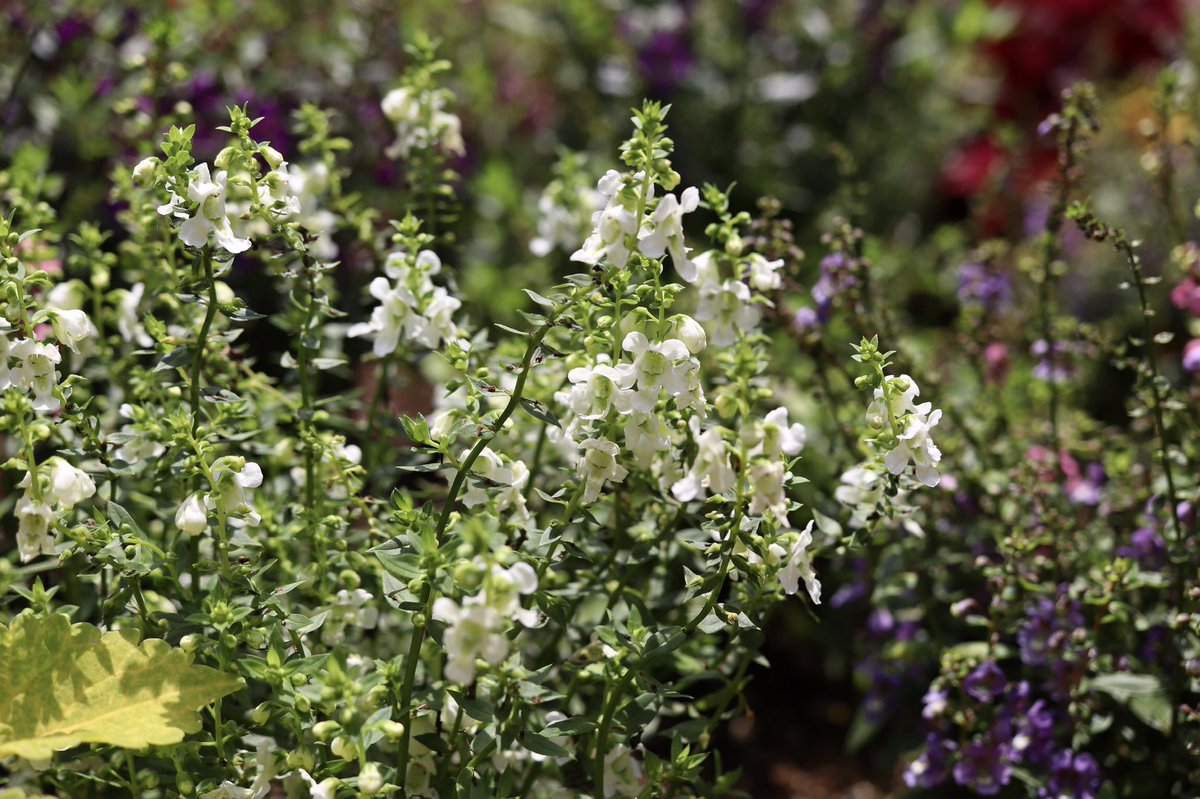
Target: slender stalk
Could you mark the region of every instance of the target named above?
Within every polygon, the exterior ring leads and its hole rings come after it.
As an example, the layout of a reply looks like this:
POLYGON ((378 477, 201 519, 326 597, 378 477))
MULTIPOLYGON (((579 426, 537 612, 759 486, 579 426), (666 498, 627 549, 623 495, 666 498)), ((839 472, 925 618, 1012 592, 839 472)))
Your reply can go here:
POLYGON ((190 379, 190 400, 192 408, 192 421, 191 434, 194 439, 197 435, 200 423, 200 397, 201 375, 207 338, 216 314, 218 301, 215 282, 213 275, 211 251, 207 245, 202 249, 201 260, 203 276, 208 280, 208 298, 206 314, 196 340, 196 348, 192 359, 190 379))
MULTIPOLYGON (((505 407, 493 422, 486 427, 488 433, 480 436, 461 464, 452 482, 435 529, 435 541, 441 541, 457 503, 458 497, 475 462, 483 450, 498 434, 519 405, 530 371, 533 358, 557 316, 565 306, 558 306, 552 311, 543 325, 531 337, 521 364, 519 375, 505 407)), ((398 744, 398 774, 401 781, 401 797, 407 796, 405 788, 409 758, 412 721, 411 704, 417 666, 434 600, 433 581, 428 578, 422 587, 419 602, 422 611, 414 617, 414 628, 406 656, 405 667, 397 700, 406 727, 398 744)))

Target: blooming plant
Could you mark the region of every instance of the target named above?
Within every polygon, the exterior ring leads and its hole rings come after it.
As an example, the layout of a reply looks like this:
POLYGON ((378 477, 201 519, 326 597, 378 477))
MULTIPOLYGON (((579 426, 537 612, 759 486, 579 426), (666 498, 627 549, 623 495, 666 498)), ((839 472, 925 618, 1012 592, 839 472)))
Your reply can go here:
POLYGON ((80 9, 83 37, 48 4, 23 5, 11 26, 29 39, 28 58, 0 75, 0 675, 0 797, 708 797, 758 793, 777 771, 762 760, 811 756, 774 731, 828 716, 856 763, 902 794, 1034 797, 1193 796, 1200 788, 1196 383, 1200 362, 1200 252, 1193 240, 1195 68, 1184 60, 1107 116, 1090 86, 1072 88, 1042 125, 1021 121, 1011 74, 1001 81, 1013 130, 952 149, 968 121, 915 94, 913 106, 871 100, 875 80, 933 86, 961 70, 931 70, 922 50, 983 48, 995 62, 1026 34, 1009 1, 950 5, 918 0, 903 24, 849 3, 548 4, 496 0, 483 23, 421 0, 404 6, 404 23, 445 29, 447 44, 418 33, 402 49, 383 20, 398 12, 372 0, 294 20, 287 49, 250 30, 294 9, 269 1, 181 11, 80 9), (611 116, 641 87, 671 98, 672 139, 663 102, 643 101, 623 143, 611 116), (95 107, 104 106, 107 136, 81 141, 95 107), (271 59, 294 71, 245 82, 271 59), (702 30, 744 30, 746 38, 691 35, 702 30), (857 709, 831 698, 854 685, 857 709), (738 183, 690 185, 691 174, 738 183))

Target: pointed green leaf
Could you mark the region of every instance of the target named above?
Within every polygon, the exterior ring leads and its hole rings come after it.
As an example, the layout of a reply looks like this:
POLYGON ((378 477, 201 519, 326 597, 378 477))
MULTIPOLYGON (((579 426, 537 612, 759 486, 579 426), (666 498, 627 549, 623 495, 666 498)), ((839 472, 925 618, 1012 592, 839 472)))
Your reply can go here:
POLYGON ((131 748, 173 744, 201 728, 197 710, 242 687, 243 680, 208 667, 192 665, 192 657, 156 638, 136 644, 136 635, 128 631, 103 633, 88 623, 72 625, 68 617, 60 614, 42 617, 26 613, 16 618, 9 628, 0 628, 0 672, 5 678, 0 685, 0 757, 14 755, 30 759, 49 759, 55 751, 87 742, 131 748))

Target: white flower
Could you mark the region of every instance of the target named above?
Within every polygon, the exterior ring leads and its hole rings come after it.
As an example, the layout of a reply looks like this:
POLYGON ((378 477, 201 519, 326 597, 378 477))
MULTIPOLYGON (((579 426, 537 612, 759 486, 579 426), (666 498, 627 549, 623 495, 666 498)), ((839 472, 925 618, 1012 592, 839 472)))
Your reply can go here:
POLYGON ((707 337, 703 326, 692 317, 684 314, 679 314, 673 318, 674 337, 684 342, 691 354, 698 354, 707 347, 707 337))
POLYGON ((783 461, 776 460, 767 462, 756 462, 750 465, 750 483, 755 487, 749 510, 750 515, 772 515, 779 527, 786 527, 788 523, 787 519, 788 503, 784 489, 790 478, 790 473, 785 471, 783 461))
POLYGON ((836 500, 853 509, 854 522, 861 527, 869 516, 873 514, 882 498, 886 486, 878 469, 869 464, 861 464, 848 470, 841 475, 841 484, 834 492, 836 500))
POLYGON ((241 457, 225 456, 214 462, 211 472, 213 477, 213 493, 209 495, 206 503, 209 508, 219 510, 224 516, 239 515, 241 519, 234 519, 232 523, 237 526, 243 523, 256 527, 261 521, 261 517, 247 499, 245 489, 261 486, 263 474, 258 464, 246 461, 241 457))
POLYGON ((611 797, 635 797, 640 793, 643 774, 641 763, 633 756, 633 751, 625 745, 617 745, 605 756, 603 778, 603 796, 607 799, 611 797))
POLYGON ((257 744, 256 765, 257 771, 250 788, 243 788, 230 781, 226 780, 216 789, 202 795, 201 799, 262 799, 271 791, 271 782, 278 774, 278 764, 272 750, 275 741, 270 738, 261 738, 257 744))
POLYGON ((406 320, 406 331, 409 338, 430 349, 437 349, 443 340, 449 340, 457 337, 458 329, 451 316, 461 307, 461 301, 450 295, 443 287, 435 287, 432 293, 432 297, 425 306, 421 315, 410 314, 406 320))
POLYGON ((417 92, 408 87, 400 87, 389 92, 380 104, 384 113, 395 125, 397 137, 395 143, 385 152, 390 157, 407 157, 413 148, 424 148, 439 144, 447 153, 461 155, 465 150, 461 132, 461 122, 457 116, 444 110, 448 92, 438 90, 417 92))
MULTIPOLYGON (((201 163, 191 171, 187 191, 188 198, 197 204, 196 212, 179 227, 180 239, 189 246, 199 248, 208 244, 210 234, 219 246, 232 254, 244 252, 251 246, 249 239, 238 238, 234 233, 226 209, 228 174, 223 170, 218 171, 215 176, 211 176, 208 163, 201 163)), ((167 207, 172 213, 175 209, 175 198, 167 207)), ((165 213, 161 206, 158 213, 165 213)))
POLYGON ((730 464, 729 455, 719 427, 712 427, 701 433, 699 419, 694 416, 688 422, 698 450, 695 458, 686 475, 671 486, 672 495, 681 502, 688 502, 698 498, 703 498, 710 492, 715 495, 727 494, 736 485, 736 475, 730 464))
POLYGON ((640 223, 635 213, 624 205, 624 200, 619 193, 623 179, 615 170, 609 170, 599 182, 598 190, 606 199, 605 207, 593 214, 593 231, 588 237, 581 248, 571 255, 571 260, 595 265, 605 260, 619 268, 624 268, 631 253, 626 238, 637 235, 640 223))
POLYGON ((160 162, 158 158, 152 156, 141 160, 133 169, 132 174, 132 178, 135 183, 144 186, 151 184, 158 165, 160 162))
POLYGON ((494 563, 486 579, 485 587, 487 603, 496 610, 504 618, 511 618, 527 627, 537 626, 538 622, 537 610, 522 608, 520 597, 533 594, 537 590, 538 582, 536 572, 529 564, 519 561, 506 569, 494 563))
POLYGON ((61 405, 53 393, 60 375, 54 367, 61 362, 61 353, 56 345, 27 338, 19 340, 10 347, 9 354, 21 361, 10 373, 9 381, 34 394, 33 408, 38 411, 51 412, 59 409, 61 405))
POLYGON ((132 285, 128 290, 122 289, 117 291, 118 301, 116 310, 117 316, 117 328, 123 340, 136 343, 142 347, 148 347, 153 344, 153 340, 146 332, 140 321, 138 313, 138 307, 144 295, 145 287, 143 283, 139 282, 132 285))
POLYGON ((595 366, 574 368, 569 371, 568 378, 572 386, 565 398, 565 404, 579 419, 594 420, 605 418, 613 407, 618 413, 625 414, 631 412, 633 374, 622 372, 611 365, 607 355, 601 355, 595 366))
POLYGON ((50 467, 50 497, 65 509, 70 509, 83 500, 94 495, 96 490, 95 483, 87 473, 75 467, 60 457, 53 457, 47 462, 50 467))
POLYGON ((899 444, 885 455, 885 464, 891 474, 899 474, 903 472, 910 461, 914 464, 916 478, 927 486, 934 487, 940 482, 940 476, 936 468, 941 460, 941 452, 930 437, 930 432, 939 422, 942 414, 941 410, 935 410, 927 417, 915 414, 909 415, 904 431, 898 436, 899 444))
POLYGON ((589 504, 596 501, 603 489, 605 482, 622 482, 629 471, 615 461, 620 449, 615 443, 602 438, 590 438, 580 443, 579 447, 583 452, 577 467, 579 475, 585 479, 585 487, 583 501, 589 504))
POLYGON ((390 252, 383 265, 388 277, 377 277, 370 283, 370 294, 381 302, 373 311, 369 322, 352 325, 346 334, 351 337, 368 337, 373 339, 373 350, 377 356, 384 357, 397 349, 402 338, 432 349, 438 348, 444 340, 457 339, 459 332, 452 318, 462 303, 441 287, 435 286, 430 278, 440 271, 441 263, 436 253, 423 249, 414 257, 405 252, 390 252))
POLYGON ((813 603, 820 605, 821 585, 812 567, 808 550, 812 543, 812 532, 813 524, 811 520, 803 531, 799 533, 786 549, 778 543, 771 544, 769 551, 775 562, 784 564, 779 574, 781 583, 787 595, 795 595, 802 579, 813 603))
POLYGON ((322 629, 321 638, 322 642, 328 645, 336 644, 344 638, 344 631, 347 626, 370 630, 378 626, 379 610, 374 604, 374 597, 368 590, 357 588, 352 590, 340 589, 329 607, 329 614, 322 629))
POLYGON ((761 319, 761 313, 756 305, 750 302, 751 292, 746 284, 737 280, 727 280, 723 282, 709 280, 701 282, 699 289, 699 300, 696 311, 696 318, 705 324, 712 344, 719 347, 729 346, 736 341, 739 331, 745 334, 753 333, 761 319))
POLYGON ((752 253, 749 257, 749 283, 755 289, 762 292, 769 292, 780 288, 782 284, 782 278, 778 271, 785 263, 780 259, 769 261, 759 253, 752 253))
POLYGON ((660 416, 654 413, 643 413, 635 411, 630 414, 624 428, 626 448, 632 453, 636 463, 646 469, 652 464, 657 453, 669 449, 671 445, 670 430, 660 416))
POLYGON ((17 543, 21 561, 28 562, 41 554, 54 555, 54 541, 49 532, 53 517, 53 512, 50 506, 44 502, 35 502, 26 494, 18 498, 14 511, 18 520, 17 543))
POLYGON ((502 457, 486 446, 479 454, 472 467, 475 474, 501 486, 499 490, 487 488, 475 484, 471 484, 463 496, 463 504, 468 507, 474 507, 486 503, 491 496, 496 499, 496 510, 501 513, 511 508, 522 518, 528 516, 523 492, 530 477, 528 467, 520 460, 505 464, 502 457))
POLYGON ((361 793, 369 796, 377 793, 382 790, 385 783, 383 776, 377 764, 373 762, 368 762, 362 769, 358 775, 357 786, 361 793))
POLYGON ((640 234, 639 249, 644 256, 651 258, 661 258, 664 252, 669 250, 676 270, 683 279, 690 281, 688 275, 694 276, 695 269, 687 257, 688 250, 683 239, 682 219, 684 215, 695 210, 699 204, 699 191, 694 187, 689 187, 682 192, 679 200, 672 194, 668 194, 660 200, 652 218, 652 227, 647 231, 640 234))
POLYGON ((640 331, 630 331, 623 340, 622 348, 635 356, 632 365, 625 367, 632 370, 632 378, 637 384, 637 391, 633 398, 633 409, 642 412, 649 412, 653 410, 658 400, 660 389, 666 391, 671 397, 682 398, 681 405, 687 407, 703 403, 703 394, 697 378, 700 363, 691 357, 687 346, 679 339, 668 339, 659 343, 652 343, 640 331))
POLYGON ((201 495, 194 493, 187 497, 177 510, 175 517, 175 523, 178 528, 189 535, 198 535, 208 530, 208 520, 207 511, 201 495))
POLYGON ((475 659, 480 657, 490 664, 497 665, 507 656, 509 649, 508 639, 501 633, 502 618, 496 609, 475 598, 469 598, 461 605, 446 597, 439 597, 433 605, 433 617, 449 625, 443 638, 443 644, 449 656, 444 671, 446 678, 458 684, 466 686, 474 682, 476 670, 475 659))
POLYGON ((768 413, 761 423, 757 423, 748 429, 752 431, 751 440, 746 442, 751 448, 749 453, 751 457, 760 456, 777 459, 781 454, 796 455, 801 451, 806 443, 806 428, 798 423, 788 425, 788 410, 782 406, 768 413))
POLYGON ((336 799, 337 788, 340 782, 335 778, 327 778, 318 784, 315 780, 308 772, 303 769, 299 769, 298 772, 302 780, 308 787, 310 799, 336 799))

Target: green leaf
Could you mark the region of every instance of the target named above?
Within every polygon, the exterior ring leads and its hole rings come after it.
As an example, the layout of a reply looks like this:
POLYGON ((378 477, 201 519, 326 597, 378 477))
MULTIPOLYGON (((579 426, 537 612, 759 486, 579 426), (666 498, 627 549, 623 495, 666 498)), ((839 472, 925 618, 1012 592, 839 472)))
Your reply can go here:
POLYGON ((560 422, 547 406, 539 402, 522 398, 519 405, 528 413, 535 418, 548 424, 561 428, 560 422))
POLYGON ((1124 705, 1140 720, 1155 729, 1165 733, 1170 733, 1171 705, 1161 680, 1156 676, 1121 672, 1101 675, 1094 678, 1087 684, 1092 690, 1107 694, 1115 700, 1124 705))
POLYGON ((570 753, 560 745, 543 735, 527 731, 521 735, 521 744, 531 752, 548 757, 565 758, 570 757, 570 753))
POLYGON ((104 632, 89 624, 72 624, 66 615, 37 616, 27 613, 17 617, 9 628, 0 628, 0 672, 5 678, 0 686, 0 757, 15 756, 38 760, 50 759, 55 751, 86 742, 130 748, 175 744, 201 727, 197 710, 241 688, 243 680, 208 667, 192 665, 192 656, 155 638, 137 644, 132 631, 104 632))

